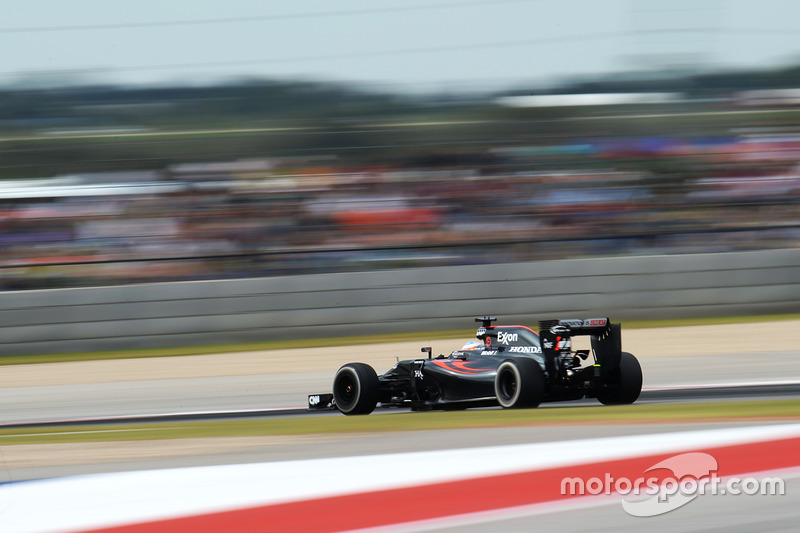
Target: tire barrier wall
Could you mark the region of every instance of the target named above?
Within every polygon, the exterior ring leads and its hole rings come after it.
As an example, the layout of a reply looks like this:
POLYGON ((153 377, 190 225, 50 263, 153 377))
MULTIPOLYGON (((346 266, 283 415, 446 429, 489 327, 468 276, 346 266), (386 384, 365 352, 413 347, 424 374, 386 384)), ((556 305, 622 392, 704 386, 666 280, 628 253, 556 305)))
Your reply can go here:
POLYGON ((472 330, 472 317, 491 313, 509 321, 534 325, 541 318, 609 316, 615 321, 799 312, 800 308, 800 249, 755 252, 604 258, 277 277, 267 278, 11 292, 0 293, 0 355, 16 355, 256 342, 267 340, 350 336, 450 329, 472 330))

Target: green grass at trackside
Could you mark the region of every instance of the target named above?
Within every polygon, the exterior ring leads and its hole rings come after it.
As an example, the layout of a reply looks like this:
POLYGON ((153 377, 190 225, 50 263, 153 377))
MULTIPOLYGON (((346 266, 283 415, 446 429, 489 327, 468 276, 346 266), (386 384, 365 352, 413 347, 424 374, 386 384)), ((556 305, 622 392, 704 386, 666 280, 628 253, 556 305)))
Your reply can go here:
MULTIPOLYGON (((241 344, 194 346, 171 348, 140 349, 106 352, 52 354, 0 357, 0 366, 7 365, 83 361, 177 356, 302 348, 347 346, 404 341, 410 340, 409 335, 395 334, 317 339, 301 339, 241 344)), ((636 321, 623 321, 623 328, 627 329, 725 324, 751 323, 800 319, 800 314, 740 316, 714 318, 636 321)), ((434 340, 470 338, 474 330, 469 329, 415 333, 414 338, 422 343, 434 340)))
POLYGON ((271 419, 141 424, 109 425, 0 429, 0 445, 84 442, 98 442, 211 437, 329 435, 472 428, 515 427, 554 424, 586 424, 671 422, 744 421, 762 419, 800 419, 800 399, 757 401, 614 406, 562 407, 544 407, 537 409, 513 410, 471 410, 455 412, 427 412, 347 417, 343 415, 324 417, 283 417, 271 419))

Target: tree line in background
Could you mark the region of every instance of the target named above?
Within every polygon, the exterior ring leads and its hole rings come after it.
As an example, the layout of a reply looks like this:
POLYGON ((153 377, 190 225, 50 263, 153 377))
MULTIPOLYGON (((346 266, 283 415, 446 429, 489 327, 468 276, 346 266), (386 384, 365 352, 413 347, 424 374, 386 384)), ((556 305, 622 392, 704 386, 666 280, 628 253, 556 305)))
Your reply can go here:
MULTIPOLYGON (((800 66, 777 70, 706 74, 647 76, 577 82, 548 90, 552 93, 673 92, 681 94, 679 102, 622 106, 518 108, 497 105, 497 96, 532 93, 522 90, 500 94, 438 94, 412 95, 369 90, 339 84, 253 80, 212 86, 154 87, 79 86, 31 89, 9 88, 0 91, 0 180, 124 170, 157 170, 181 163, 272 157, 277 158, 332 156, 340 163, 358 165, 443 166, 497 163, 488 153, 492 148, 552 144, 587 138, 726 135, 734 128, 753 126, 775 127, 793 119, 793 113, 738 116, 717 113, 735 108, 734 94, 741 91, 800 87, 800 66), (629 116, 673 114, 662 119, 629 116)), ((641 162, 650 167, 661 163, 641 162)))

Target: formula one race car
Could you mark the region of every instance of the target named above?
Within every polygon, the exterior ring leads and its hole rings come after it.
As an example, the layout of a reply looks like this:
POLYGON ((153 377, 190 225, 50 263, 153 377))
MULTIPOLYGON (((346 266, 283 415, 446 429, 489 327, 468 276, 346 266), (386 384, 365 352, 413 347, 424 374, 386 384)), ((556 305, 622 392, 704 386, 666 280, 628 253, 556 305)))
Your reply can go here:
POLYGON ((346 415, 367 414, 373 411, 378 403, 385 407, 409 407, 413 410, 454 409, 499 405, 505 408, 537 407, 540 403, 594 397, 606 405, 634 403, 639 396, 642 385, 641 367, 634 355, 621 351, 621 325, 610 323, 608 318, 553 320, 541 321, 539 334, 526 326, 512 325, 508 326, 494 325, 496 317, 481 317, 474 320, 482 324, 477 331, 477 340, 448 355, 431 356, 431 347, 421 348, 428 357, 401 361, 380 377, 370 365, 362 363, 347 363, 335 373, 332 394, 315 394, 308 397, 309 409, 336 408, 346 415), (591 349, 573 351, 571 338, 580 335, 591 336, 591 349))

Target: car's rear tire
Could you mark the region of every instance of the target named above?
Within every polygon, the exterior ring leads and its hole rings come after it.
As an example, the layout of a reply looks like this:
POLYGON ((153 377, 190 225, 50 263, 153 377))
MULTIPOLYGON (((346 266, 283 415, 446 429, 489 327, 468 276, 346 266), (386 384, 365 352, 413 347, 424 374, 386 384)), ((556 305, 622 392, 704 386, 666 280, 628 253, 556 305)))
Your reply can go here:
POLYGON ((333 392, 334 402, 339 411, 346 415, 370 414, 375 408, 379 398, 379 381, 375 370, 369 365, 362 363, 350 363, 343 366, 337 371, 333 383, 333 392))
POLYGON ((498 368, 495 380, 495 392, 498 403, 504 408, 516 408, 537 407, 543 399, 545 390, 545 381, 543 372, 538 362, 532 359, 505 359, 498 368))
POLYGON ((603 384, 602 388, 598 390, 596 395, 598 400, 605 405, 621 405, 634 403, 638 398, 641 392, 643 379, 641 367, 636 357, 631 354, 622 351, 618 370, 611 375, 609 382, 603 384))

